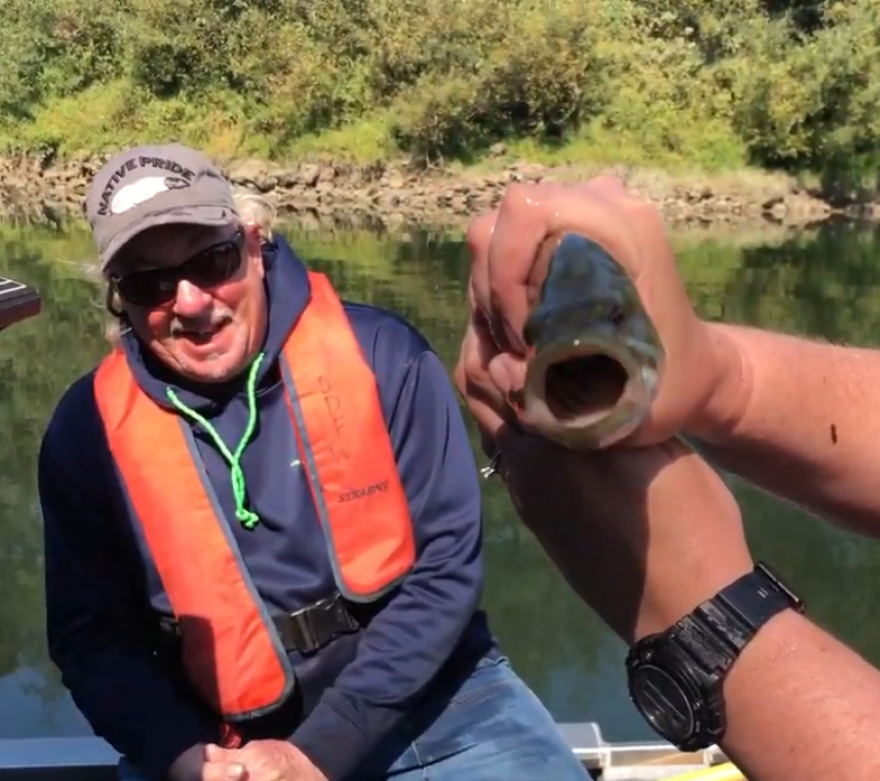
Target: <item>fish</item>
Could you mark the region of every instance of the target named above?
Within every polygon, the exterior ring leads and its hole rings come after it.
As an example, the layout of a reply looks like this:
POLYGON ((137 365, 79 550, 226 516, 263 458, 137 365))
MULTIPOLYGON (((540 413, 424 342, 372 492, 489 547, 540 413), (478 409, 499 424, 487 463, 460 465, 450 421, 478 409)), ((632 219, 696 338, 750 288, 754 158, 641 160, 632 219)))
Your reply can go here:
POLYGON ((527 350, 525 382, 515 399, 518 417, 526 429, 572 450, 593 451, 611 447, 634 433, 648 416, 662 381, 665 354, 658 333, 625 269, 598 242, 577 233, 560 233, 547 238, 539 255, 538 265, 544 262, 548 271, 533 301, 522 333, 527 350))

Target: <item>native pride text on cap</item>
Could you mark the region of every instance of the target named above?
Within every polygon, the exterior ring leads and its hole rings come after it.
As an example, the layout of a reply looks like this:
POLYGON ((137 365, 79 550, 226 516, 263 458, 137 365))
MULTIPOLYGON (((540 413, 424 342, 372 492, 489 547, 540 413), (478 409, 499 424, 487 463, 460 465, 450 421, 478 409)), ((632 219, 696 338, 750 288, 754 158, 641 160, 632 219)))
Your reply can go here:
POLYGON ((126 210, 111 207, 111 201, 120 184, 124 183, 127 176, 133 172, 151 168, 156 168, 174 174, 180 179, 174 182, 172 177, 161 177, 171 181, 165 181, 164 186, 159 191, 174 189, 190 186, 195 175, 192 170, 171 159, 147 156, 137 156, 125 160, 112 173, 99 198, 99 204, 96 212, 100 217, 126 210))

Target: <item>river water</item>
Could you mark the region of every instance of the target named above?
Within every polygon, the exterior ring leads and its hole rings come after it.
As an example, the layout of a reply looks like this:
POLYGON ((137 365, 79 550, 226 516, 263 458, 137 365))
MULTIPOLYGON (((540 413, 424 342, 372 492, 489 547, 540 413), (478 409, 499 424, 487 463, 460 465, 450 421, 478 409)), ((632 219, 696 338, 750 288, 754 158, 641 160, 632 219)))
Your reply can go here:
MULTIPOLYGON (((69 699, 44 651, 41 524, 36 488, 35 465, 40 437, 56 400, 69 383, 93 366, 104 350, 100 296, 76 265, 92 257, 92 242, 81 223, 37 227, 0 224, 0 273, 38 286, 45 299, 43 316, 15 327, 0 337, 0 732, 0 738, 88 734, 90 730, 69 699)), ((803 233, 690 231, 674 233, 682 270, 699 311, 705 315, 859 344, 880 340, 880 232, 838 225, 803 233)), ((520 526, 506 496, 495 480, 484 485, 487 583, 485 602, 493 626, 518 670, 560 721, 597 720, 608 739, 654 738, 628 702, 622 668, 624 648, 569 591, 532 539, 520 526)), ((330 274, 343 296, 395 309, 421 328, 451 369, 457 352, 465 311, 467 260, 460 232, 423 230, 393 233, 351 229, 315 230, 292 224, 284 231, 293 245, 315 267, 330 274)), ((737 482, 753 552, 766 559, 807 598, 810 615, 880 665, 880 552, 875 544, 850 535, 737 482)))

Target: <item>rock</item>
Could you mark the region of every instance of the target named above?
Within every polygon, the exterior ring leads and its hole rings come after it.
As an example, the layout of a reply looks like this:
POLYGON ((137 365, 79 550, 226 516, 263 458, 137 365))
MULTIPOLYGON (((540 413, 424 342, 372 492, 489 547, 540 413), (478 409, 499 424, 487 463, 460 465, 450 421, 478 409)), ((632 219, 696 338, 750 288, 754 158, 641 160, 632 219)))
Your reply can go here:
POLYGON ((299 173, 299 181, 307 187, 314 187, 319 180, 321 172, 320 166, 307 164, 301 167, 299 173))
POLYGON ((299 182, 299 173, 294 169, 279 169, 274 175, 278 186, 285 189, 296 187, 299 182))
POLYGON ((270 170, 269 166, 264 162, 257 160, 248 160, 233 165, 226 173, 230 180, 234 184, 261 189, 258 184, 265 180, 270 170))
POLYGON ((389 175, 386 181, 387 186, 393 189, 401 189, 406 185, 406 180, 400 172, 395 171, 389 175))

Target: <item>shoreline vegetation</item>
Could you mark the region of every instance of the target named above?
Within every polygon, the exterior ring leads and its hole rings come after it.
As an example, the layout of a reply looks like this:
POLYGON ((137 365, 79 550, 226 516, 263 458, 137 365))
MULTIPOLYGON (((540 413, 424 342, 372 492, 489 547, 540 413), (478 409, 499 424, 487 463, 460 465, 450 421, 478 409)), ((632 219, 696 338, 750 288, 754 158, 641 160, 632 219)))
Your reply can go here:
POLYGON ((79 212, 87 179, 107 156, 129 144, 178 140, 205 149, 238 185, 273 194, 283 215, 323 218, 335 214, 361 214, 387 222, 462 222, 471 212, 498 202, 508 181, 580 180, 612 167, 677 225, 764 223, 806 226, 833 219, 880 219, 880 8, 874 0, 506 0, 417 2, 413 0, 231 0, 45 0, 0 0, 0 18, 4 18, 4 60, 0 65, 0 217, 79 212))

